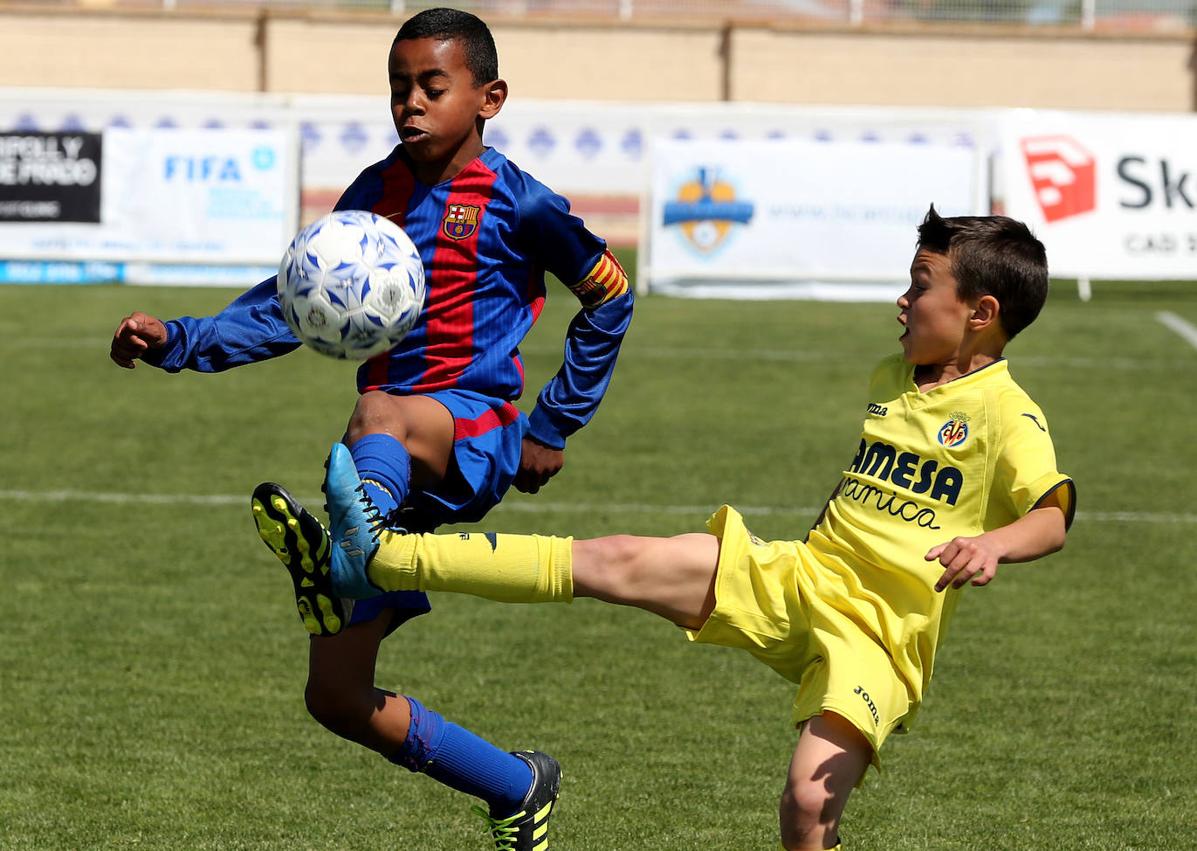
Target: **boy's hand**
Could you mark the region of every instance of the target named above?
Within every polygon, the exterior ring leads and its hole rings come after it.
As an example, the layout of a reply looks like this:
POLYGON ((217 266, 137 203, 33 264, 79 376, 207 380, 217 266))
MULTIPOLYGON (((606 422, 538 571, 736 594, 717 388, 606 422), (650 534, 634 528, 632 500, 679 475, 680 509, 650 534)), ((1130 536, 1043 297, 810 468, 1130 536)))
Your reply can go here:
POLYGON ((520 465, 513 482, 517 490, 525 493, 534 494, 554 476, 564 466, 564 452, 547 446, 530 437, 524 437, 522 444, 522 452, 520 465))
POLYGON ((958 589, 971 580, 974 586, 984 586, 994 578, 999 563, 1014 563, 1031 561, 1057 551, 1063 547, 1068 529, 1061 488, 1057 487, 1042 500, 1037 507, 1012 523, 975 537, 957 537, 950 541, 932 548, 925 556, 926 561, 938 561, 946 568, 934 587, 936 591, 944 591, 949 585, 958 589))
POLYGON ((165 325, 155 317, 139 312, 135 312, 123 319, 115 332, 111 346, 110 357, 117 365, 127 369, 133 369, 136 361, 149 349, 158 348, 165 344, 167 337, 165 325))
POLYGON ((994 578, 1002 555, 995 543, 987 534, 974 537, 957 537, 948 542, 932 548, 925 556, 926 561, 938 561, 946 568, 934 587, 937 592, 942 592, 950 585, 954 588, 960 588, 970 581, 973 586, 984 586, 994 578))

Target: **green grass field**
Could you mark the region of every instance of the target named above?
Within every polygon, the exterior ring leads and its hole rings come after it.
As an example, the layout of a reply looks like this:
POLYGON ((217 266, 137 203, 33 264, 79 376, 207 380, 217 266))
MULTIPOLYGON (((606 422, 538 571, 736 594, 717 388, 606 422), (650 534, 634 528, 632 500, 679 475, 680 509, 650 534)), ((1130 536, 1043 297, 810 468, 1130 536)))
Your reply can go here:
MULTIPOLYGON (((135 307, 164 316, 211 313, 232 298, 229 291, 116 288, 0 288, 0 370, 3 392, 0 463, 0 847, 7 849, 484 849, 488 843, 466 800, 319 729, 302 707, 307 641, 292 609, 286 577, 253 532, 247 494, 263 478, 315 497, 327 447, 340 433, 354 400, 352 368, 306 352, 218 376, 118 370, 105 357, 115 323, 135 307)), ((870 774, 850 804, 843 829, 847 849, 1192 849, 1197 843, 1197 351, 1155 318, 1165 310, 1197 325, 1197 288, 1104 286, 1084 305, 1065 286, 1010 354, 1014 374, 1049 414, 1062 469, 1077 478, 1081 509, 1065 551, 1036 565, 1006 567, 990 588, 966 590, 918 727, 886 745, 884 775, 870 774)), ((796 734, 787 726, 792 687, 745 655, 687 644, 675 628, 644 613, 583 601, 570 606, 506 606, 447 595, 383 646, 378 682, 418 698, 509 748, 534 746, 557 755, 567 772, 553 848, 599 851, 776 848, 776 803, 796 734)), ((570 443, 565 471, 536 498, 512 493, 484 528, 590 536, 613 531, 668 534, 699 529, 708 511, 726 501, 741 507, 759 536, 801 538, 855 449, 870 366, 897 346, 893 306, 700 302, 643 298, 608 398, 593 423, 570 443)), ((559 362, 559 339, 575 302, 557 291, 526 348, 530 397, 559 362)))

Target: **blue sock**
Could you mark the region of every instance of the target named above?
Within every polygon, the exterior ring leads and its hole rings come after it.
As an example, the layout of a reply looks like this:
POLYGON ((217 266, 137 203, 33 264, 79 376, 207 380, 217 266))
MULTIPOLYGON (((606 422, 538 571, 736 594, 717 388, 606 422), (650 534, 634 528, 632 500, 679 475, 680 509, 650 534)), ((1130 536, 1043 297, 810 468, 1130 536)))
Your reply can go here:
POLYGON ((517 811, 532 784, 533 776, 530 766, 518 757, 503 751, 467 730, 445 719, 438 713, 425 707, 413 698, 407 697, 411 710, 411 720, 406 741, 390 760, 414 772, 421 772, 454 789, 484 800, 495 817, 504 817, 517 811))
POLYGON ((400 506, 408 494, 410 481, 410 456, 403 444, 395 438, 386 434, 368 434, 360 439, 349 448, 367 495, 383 517, 387 517, 400 506))

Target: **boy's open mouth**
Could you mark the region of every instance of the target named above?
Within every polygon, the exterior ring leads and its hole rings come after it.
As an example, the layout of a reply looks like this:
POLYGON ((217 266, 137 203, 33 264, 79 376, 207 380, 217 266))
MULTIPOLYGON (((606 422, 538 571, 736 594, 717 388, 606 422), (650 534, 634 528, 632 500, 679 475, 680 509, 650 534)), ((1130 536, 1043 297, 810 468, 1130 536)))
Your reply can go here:
POLYGON ((428 138, 429 134, 423 129, 409 126, 401 129, 399 134, 401 139, 404 143, 418 142, 428 138))

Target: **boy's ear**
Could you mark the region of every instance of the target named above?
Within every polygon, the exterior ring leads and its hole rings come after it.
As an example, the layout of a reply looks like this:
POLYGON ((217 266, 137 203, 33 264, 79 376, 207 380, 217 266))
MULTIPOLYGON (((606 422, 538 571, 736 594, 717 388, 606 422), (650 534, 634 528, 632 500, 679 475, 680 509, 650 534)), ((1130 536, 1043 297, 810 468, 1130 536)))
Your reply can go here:
POLYGON ((969 320, 970 328, 976 332, 998 324, 1000 313, 1000 304, 994 296, 987 294, 980 297, 971 312, 969 320))
POLYGON ((492 118, 499 113, 508 95, 508 87, 506 82, 500 78, 485 84, 483 102, 478 114, 479 118, 486 120, 492 118))

